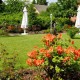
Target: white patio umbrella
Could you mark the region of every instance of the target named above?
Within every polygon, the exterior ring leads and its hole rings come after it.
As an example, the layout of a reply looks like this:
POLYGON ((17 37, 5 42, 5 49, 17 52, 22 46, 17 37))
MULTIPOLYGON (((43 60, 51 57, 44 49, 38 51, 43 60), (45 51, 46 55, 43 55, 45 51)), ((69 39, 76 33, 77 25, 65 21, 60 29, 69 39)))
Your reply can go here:
MULTIPOLYGON (((78 7, 76 20, 75 25, 75 27, 79 28, 80 31, 80 4, 78 7)), ((79 34, 80 34, 80 33, 79 32, 79 34)))
POLYGON ((23 35, 26 35, 27 33, 26 34, 26 29, 28 25, 28 15, 26 7, 24 7, 23 11, 23 15, 21 27, 24 31, 25 32, 21 34, 23 35))

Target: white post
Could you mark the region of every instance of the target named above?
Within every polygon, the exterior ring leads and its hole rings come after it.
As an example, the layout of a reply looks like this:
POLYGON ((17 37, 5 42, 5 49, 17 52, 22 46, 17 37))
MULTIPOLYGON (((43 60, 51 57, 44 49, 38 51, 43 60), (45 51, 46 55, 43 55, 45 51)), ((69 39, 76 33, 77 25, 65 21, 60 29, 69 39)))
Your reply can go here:
POLYGON ((52 33, 52 14, 50 14, 50 20, 51 18, 50 27, 50 33, 52 33))

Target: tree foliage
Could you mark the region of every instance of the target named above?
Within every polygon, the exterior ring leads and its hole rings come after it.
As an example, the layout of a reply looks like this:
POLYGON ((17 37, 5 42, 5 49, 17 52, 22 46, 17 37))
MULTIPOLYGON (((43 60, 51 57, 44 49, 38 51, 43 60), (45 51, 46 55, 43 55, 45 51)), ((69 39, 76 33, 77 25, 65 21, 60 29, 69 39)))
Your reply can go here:
POLYGON ((0 0, 0 4, 2 4, 2 0, 0 0))
POLYGON ((52 12, 54 16, 59 17, 67 17, 72 16, 76 13, 77 7, 77 0, 58 0, 58 2, 54 3, 49 6, 48 11, 49 12, 51 13, 52 12))
POLYGON ((21 11, 24 4, 25 3, 20 0, 8 0, 6 1, 7 5, 5 5, 5 12, 13 13, 16 12, 20 12, 21 11))
POLYGON ((44 5, 46 5, 46 3, 47 5, 46 0, 37 0, 37 4, 44 5))
POLYGON ((37 15, 35 11, 34 5, 32 4, 31 3, 28 7, 28 12, 29 20, 29 24, 30 28, 31 26, 36 24, 37 22, 36 23, 37 15))
POLYGON ((0 13, 4 12, 5 10, 5 5, 6 4, 2 3, 0 5, 0 13))

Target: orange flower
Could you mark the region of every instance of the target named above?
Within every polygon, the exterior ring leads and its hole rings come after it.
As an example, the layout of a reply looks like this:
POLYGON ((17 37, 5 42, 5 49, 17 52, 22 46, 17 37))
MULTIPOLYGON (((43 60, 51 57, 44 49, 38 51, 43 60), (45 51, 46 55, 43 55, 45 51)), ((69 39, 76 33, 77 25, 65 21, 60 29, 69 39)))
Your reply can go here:
POLYGON ((38 52, 34 50, 35 51, 33 51, 29 53, 28 54, 29 57, 32 58, 36 58, 36 57, 38 54, 38 52))
POLYGON ((38 66, 42 64, 43 62, 44 64, 44 60, 42 59, 38 59, 36 60, 35 58, 34 63, 34 65, 38 66))
POLYGON ((65 62, 69 60, 71 58, 69 57, 65 57, 63 60, 63 62, 65 62))
POLYGON ((45 57, 46 57, 50 58, 51 56, 51 54, 49 53, 45 53, 45 57))
POLYGON ((69 47, 63 51, 65 51, 65 53, 70 54, 70 53, 74 53, 75 48, 73 47, 69 47))
POLYGON ((46 41, 45 44, 46 46, 50 46, 50 45, 49 41, 46 41))
POLYGON ((45 53, 47 51, 43 48, 42 47, 39 51, 41 52, 39 53, 45 53))
POLYGON ((57 50, 58 54, 62 54, 64 50, 63 49, 61 46, 57 46, 57 50))
POLYGON ((51 46, 48 51, 49 53, 53 52, 53 47, 51 46))
POLYGON ((43 38, 47 41, 48 41, 52 42, 56 37, 56 36, 52 34, 48 34, 43 38))
POLYGON ((58 39, 61 39, 62 38, 62 34, 61 33, 58 35, 58 39))
POLYGON ((38 48, 38 46, 34 46, 34 48, 38 48))
POLYGON ((29 58, 26 62, 28 65, 32 66, 32 59, 29 58))

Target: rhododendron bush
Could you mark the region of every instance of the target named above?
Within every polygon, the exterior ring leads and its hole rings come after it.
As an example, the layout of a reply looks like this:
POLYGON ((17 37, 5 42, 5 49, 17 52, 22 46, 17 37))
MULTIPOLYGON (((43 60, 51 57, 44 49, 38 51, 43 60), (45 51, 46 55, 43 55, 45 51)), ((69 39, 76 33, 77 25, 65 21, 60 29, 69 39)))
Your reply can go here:
POLYGON ((43 48, 39 48, 37 47, 32 51, 27 54, 29 58, 27 60, 27 64, 31 66, 34 66, 39 67, 45 70, 48 76, 52 79, 52 78, 56 80, 61 80, 65 79, 66 80, 65 78, 66 76, 66 78, 69 77, 70 72, 74 71, 73 72, 80 70, 79 69, 80 60, 79 62, 80 58, 79 60, 80 56, 80 49, 77 49, 77 48, 74 43, 75 42, 69 39, 68 41, 68 39, 64 39, 62 38, 62 34, 59 34, 56 36, 52 34, 46 34, 43 38, 42 40, 44 44, 44 47, 43 48))

